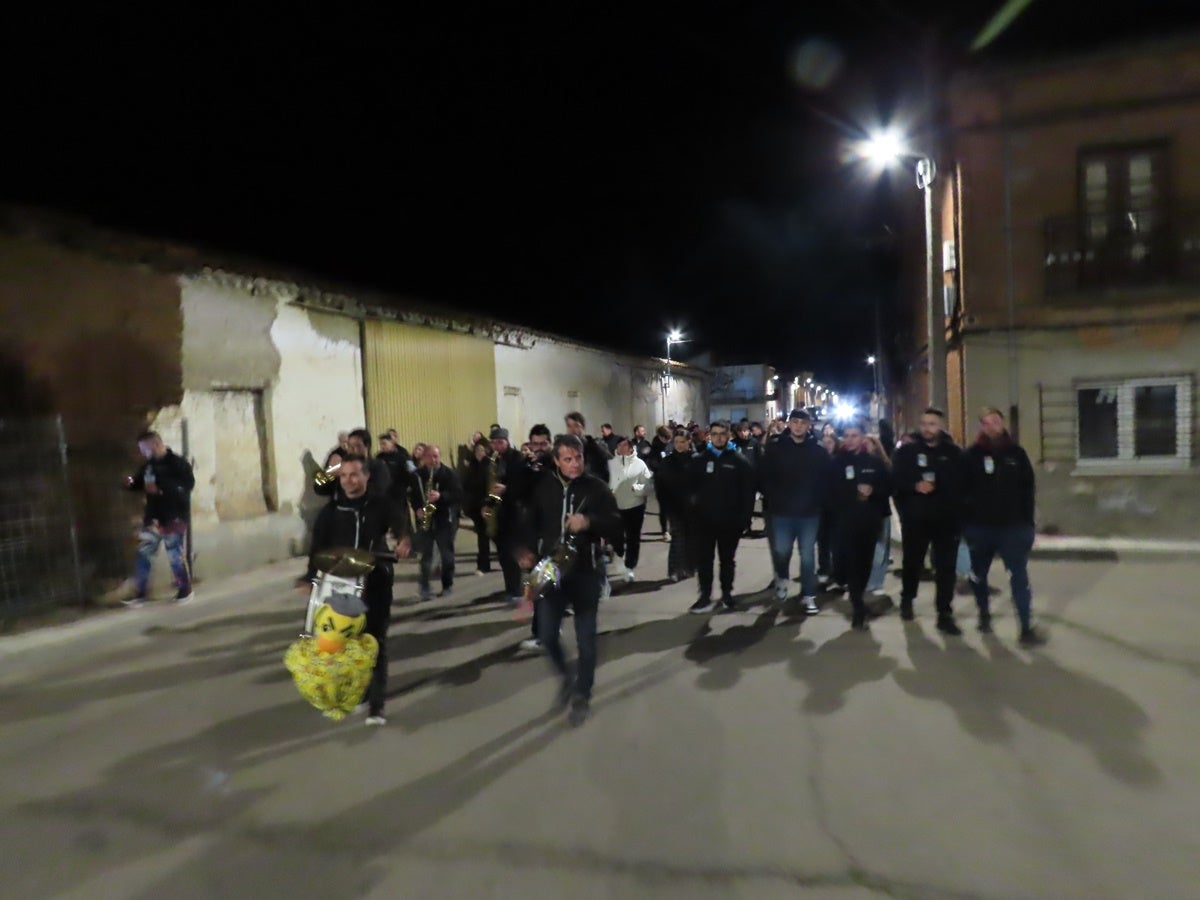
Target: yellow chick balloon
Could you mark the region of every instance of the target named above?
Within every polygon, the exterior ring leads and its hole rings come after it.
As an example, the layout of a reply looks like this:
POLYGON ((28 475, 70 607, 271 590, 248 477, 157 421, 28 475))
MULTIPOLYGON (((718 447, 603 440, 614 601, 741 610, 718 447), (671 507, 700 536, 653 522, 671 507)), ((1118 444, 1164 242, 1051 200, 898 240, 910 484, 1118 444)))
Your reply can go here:
POLYGON ((340 721, 360 702, 371 679, 378 652, 378 643, 371 634, 360 634, 365 624, 365 607, 360 598, 349 596, 334 596, 314 614, 314 636, 301 637, 290 645, 284 656, 284 662, 303 698, 329 718, 340 721))

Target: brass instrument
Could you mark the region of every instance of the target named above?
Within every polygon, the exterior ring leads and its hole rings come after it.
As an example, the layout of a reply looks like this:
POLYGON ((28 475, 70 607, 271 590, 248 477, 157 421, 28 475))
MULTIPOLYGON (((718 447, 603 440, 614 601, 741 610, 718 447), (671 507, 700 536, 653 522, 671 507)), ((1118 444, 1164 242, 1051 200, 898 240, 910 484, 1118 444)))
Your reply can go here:
POLYGON ((429 499, 430 492, 436 489, 431 471, 428 487, 421 481, 419 471, 417 475, 418 484, 424 503, 417 517, 418 530, 422 532, 428 532, 432 530, 437 509, 436 503, 429 499))
POLYGON ((494 538, 497 532, 500 507, 503 501, 502 495, 496 493, 495 488, 499 482, 498 469, 499 453, 493 453, 488 458, 488 493, 481 510, 481 515, 485 523, 487 537, 494 538))
POLYGON ((341 461, 316 472, 313 478, 314 487, 319 488, 325 487, 337 480, 337 475, 342 465, 341 461))

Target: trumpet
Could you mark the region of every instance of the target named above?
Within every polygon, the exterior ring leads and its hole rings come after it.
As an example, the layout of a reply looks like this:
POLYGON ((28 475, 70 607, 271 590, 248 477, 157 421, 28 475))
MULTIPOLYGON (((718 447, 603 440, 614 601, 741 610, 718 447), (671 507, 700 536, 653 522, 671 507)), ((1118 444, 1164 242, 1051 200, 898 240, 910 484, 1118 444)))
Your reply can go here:
POLYGON ((342 466, 341 461, 316 472, 313 478, 314 487, 319 488, 325 487, 337 480, 337 474, 342 466))
POLYGON ((420 512, 418 526, 422 532, 427 532, 432 529, 437 508, 437 505, 431 501, 425 503, 420 512))
POLYGON ((484 520, 487 537, 495 538, 497 532, 500 507, 503 501, 502 496, 496 492, 495 488, 499 481, 497 470, 498 462, 498 454, 494 453, 488 457, 488 493, 481 510, 481 516, 484 520))

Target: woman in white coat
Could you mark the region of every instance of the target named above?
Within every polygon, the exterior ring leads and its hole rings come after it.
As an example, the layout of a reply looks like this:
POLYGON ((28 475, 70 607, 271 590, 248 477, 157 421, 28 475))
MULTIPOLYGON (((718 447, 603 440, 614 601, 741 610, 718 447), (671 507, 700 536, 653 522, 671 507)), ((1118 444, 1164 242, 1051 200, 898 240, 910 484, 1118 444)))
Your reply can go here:
POLYGON ((609 461, 609 486, 615 497, 623 524, 623 536, 614 543, 614 554, 623 557, 626 570, 625 579, 631 583, 636 577, 635 570, 639 559, 642 528, 645 514, 647 495, 646 491, 653 477, 646 463, 636 454, 629 438, 621 437, 616 446, 616 456, 609 461))

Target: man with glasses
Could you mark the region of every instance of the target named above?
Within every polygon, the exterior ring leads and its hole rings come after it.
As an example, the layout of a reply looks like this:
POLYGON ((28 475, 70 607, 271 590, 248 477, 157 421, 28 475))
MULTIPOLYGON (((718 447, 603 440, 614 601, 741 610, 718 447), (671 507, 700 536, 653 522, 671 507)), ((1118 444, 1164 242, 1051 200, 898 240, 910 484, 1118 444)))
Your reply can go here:
POLYGON ((726 609, 736 609, 733 593, 735 557, 740 536, 749 526, 755 494, 754 472, 749 462, 729 446, 731 430, 728 421, 721 420, 710 424, 708 444, 693 457, 690 471, 691 493, 694 499, 689 526, 689 543, 694 535, 694 556, 699 584, 699 597, 688 611, 695 614, 709 613, 714 609, 712 594, 715 550, 719 556, 719 576, 722 595, 721 602, 726 609))

